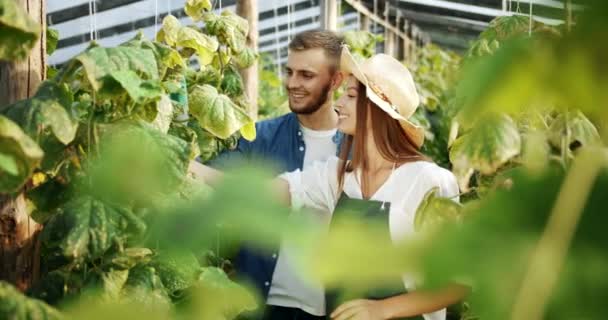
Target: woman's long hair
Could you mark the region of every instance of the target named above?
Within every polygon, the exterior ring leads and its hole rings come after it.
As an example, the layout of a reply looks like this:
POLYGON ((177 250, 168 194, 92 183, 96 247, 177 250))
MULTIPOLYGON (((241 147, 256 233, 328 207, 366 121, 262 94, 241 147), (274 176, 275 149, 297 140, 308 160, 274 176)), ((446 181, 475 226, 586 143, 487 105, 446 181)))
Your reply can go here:
POLYGON ((341 159, 338 171, 338 181, 341 191, 343 186, 345 173, 357 170, 361 170, 361 183, 362 192, 365 196, 369 183, 369 159, 366 154, 365 148, 367 136, 367 119, 371 116, 371 128, 374 141, 382 157, 398 166, 408 162, 421 161, 429 161, 429 159, 418 150, 411 138, 403 129, 398 120, 394 119, 372 102, 366 95, 366 87, 359 81, 356 111, 356 121, 355 136, 347 135, 342 143, 339 158, 341 159), (349 160, 349 155, 353 157, 349 160))

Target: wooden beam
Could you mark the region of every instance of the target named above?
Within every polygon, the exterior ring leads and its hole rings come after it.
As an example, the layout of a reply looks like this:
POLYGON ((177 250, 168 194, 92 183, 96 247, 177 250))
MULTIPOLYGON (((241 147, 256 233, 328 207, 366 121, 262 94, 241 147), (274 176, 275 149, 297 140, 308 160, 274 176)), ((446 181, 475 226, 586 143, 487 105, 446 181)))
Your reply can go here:
MULTIPOLYGON (((30 287, 37 277, 40 265, 37 235, 41 227, 29 217, 23 190, 15 196, 0 196, 0 262, 0 278, 16 285, 20 290, 24 291, 30 287)), ((26 60, 14 62, 0 62, 0 107, 32 96, 37 90, 39 85, 46 77, 46 0, 14 0, 26 10, 32 18, 40 24, 41 36, 26 60)))
MULTIPOLYGON (((258 39, 259 35, 258 26, 258 0, 237 0, 236 7, 236 13, 248 21, 249 25, 249 32, 247 38, 247 46, 258 52, 258 39)), ((259 81, 258 76, 258 60, 254 64, 248 68, 240 71, 245 86, 244 90, 249 101, 250 109, 248 110, 250 115, 256 119, 258 110, 258 104, 257 106, 259 81)))
POLYGON ((347 3, 361 14, 362 14, 378 24, 391 31, 396 35, 402 38, 409 38, 406 34, 372 12, 359 1, 353 0, 343 0, 347 3))

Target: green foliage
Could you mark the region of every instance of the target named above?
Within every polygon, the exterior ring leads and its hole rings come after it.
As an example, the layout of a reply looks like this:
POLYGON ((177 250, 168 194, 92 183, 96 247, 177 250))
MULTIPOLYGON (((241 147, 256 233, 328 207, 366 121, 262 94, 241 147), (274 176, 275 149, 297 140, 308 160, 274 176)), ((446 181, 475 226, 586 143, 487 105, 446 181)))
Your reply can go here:
POLYGON ((36 143, 28 136, 23 132, 19 126, 7 118, 0 115, 0 182, 0 192, 13 192, 21 188, 33 172, 40 162, 44 153, 36 143))
POLYGON ((496 115, 480 119, 478 124, 470 131, 458 138, 453 144, 450 151, 450 159, 454 166, 453 169, 458 179, 461 190, 467 190, 471 174, 476 170, 484 174, 491 174, 495 172, 508 161, 521 153, 521 139, 520 134, 516 125, 512 119, 505 115, 496 115))
POLYGON ((21 60, 25 59, 40 37, 40 25, 30 17, 26 11, 22 8, 20 4, 13 0, 0 0, 0 60, 21 60))
POLYGON ((367 58, 371 56, 376 53, 376 47, 377 43, 383 41, 383 36, 377 35, 367 31, 348 31, 341 34, 344 38, 344 42, 348 45, 350 49, 353 54, 362 58, 367 58))
POLYGON ((58 311, 41 301, 29 298, 25 296, 15 288, 9 284, 3 281, 0 281, 0 318, 10 320, 18 320, 22 319, 37 320, 57 320, 64 319, 58 311))
POLYGON ((47 55, 52 55, 52 54, 56 49, 59 38, 59 34, 57 30, 52 28, 47 28, 46 31, 46 45, 47 55))
MULTIPOLYGON (((189 95, 190 109, 193 116, 197 118, 202 128, 221 138, 225 139, 229 137, 238 130, 248 123, 252 121, 248 114, 233 102, 228 96, 221 94, 213 87, 209 85, 197 86, 192 87, 189 95)), ((252 140, 250 136, 245 137, 252 140)))

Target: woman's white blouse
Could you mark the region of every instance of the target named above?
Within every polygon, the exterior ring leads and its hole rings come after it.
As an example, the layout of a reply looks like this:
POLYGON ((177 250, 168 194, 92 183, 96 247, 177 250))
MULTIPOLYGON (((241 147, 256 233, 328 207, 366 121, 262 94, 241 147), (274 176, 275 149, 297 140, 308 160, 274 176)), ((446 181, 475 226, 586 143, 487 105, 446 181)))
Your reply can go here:
MULTIPOLYGON (((449 198, 458 201, 459 189, 454 175, 449 171, 433 163, 424 161, 417 161, 404 164, 394 170, 386 181, 370 199, 383 202, 390 203, 389 220, 390 236, 394 243, 413 235, 415 213, 425 194, 434 187, 439 187, 439 196, 449 198)), ((297 209, 304 207, 316 209, 331 215, 340 196, 338 189, 337 173, 339 161, 338 157, 331 157, 325 162, 316 162, 302 171, 298 170, 282 174, 280 177, 288 182, 291 198, 292 208, 297 209)), ((358 177, 352 172, 345 173, 343 191, 348 197, 356 199, 363 199, 358 177)), ((431 314, 424 314, 426 320, 431 320, 445 319, 445 309, 431 314)), ((411 290, 414 285, 408 278, 404 276, 404 285, 411 290)))

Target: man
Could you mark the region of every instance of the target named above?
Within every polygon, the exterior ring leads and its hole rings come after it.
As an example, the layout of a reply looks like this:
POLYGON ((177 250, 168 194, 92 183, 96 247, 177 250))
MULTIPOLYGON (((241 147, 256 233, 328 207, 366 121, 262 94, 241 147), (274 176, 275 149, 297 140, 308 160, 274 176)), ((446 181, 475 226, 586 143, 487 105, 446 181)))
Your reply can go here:
MULTIPOLYGON (((336 155, 341 136, 336 130, 338 116, 333 109, 332 102, 333 92, 341 85, 342 77, 338 69, 342 42, 342 38, 330 31, 306 31, 295 36, 289 45, 288 58, 285 69, 284 83, 288 96, 289 106, 292 112, 277 118, 256 123, 257 137, 252 143, 241 138, 236 149, 221 155, 210 163, 213 166, 218 165, 223 166, 226 162, 241 158, 249 159, 253 158, 270 160, 277 165, 277 173, 304 168, 313 162, 326 160, 329 156, 336 155)), ((266 300, 267 307, 264 313, 264 319, 324 319, 325 311, 324 293, 321 287, 310 284, 299 278, 292 264, 288 249, 283 246, 268 257, 246 248, 240 250, 235 263, 238 274, 254 284, 266 300)))

